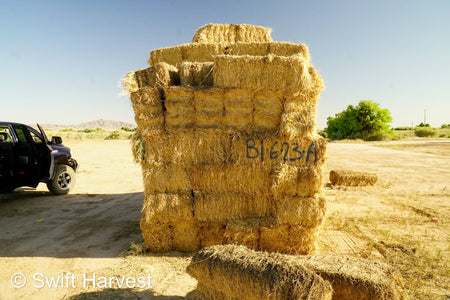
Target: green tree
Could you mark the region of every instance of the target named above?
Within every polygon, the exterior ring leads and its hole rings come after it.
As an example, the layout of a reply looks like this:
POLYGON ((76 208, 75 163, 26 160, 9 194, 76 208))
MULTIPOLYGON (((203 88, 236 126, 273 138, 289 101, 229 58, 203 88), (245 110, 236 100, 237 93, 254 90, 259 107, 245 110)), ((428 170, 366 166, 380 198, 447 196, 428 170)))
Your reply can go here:
POLYGON ((392 118, 388 109, 383 109, 379 107, 379 104, 370 100, 361 100, 357 106, 349 105, 347 109, 335 115, 335 117, 329 117, 327 123, 327 127, 325 130, 329 138, 334 139, 353 139, 376 140, 382 140, 392 136, 392 132, 389 128, 388 123, 392 122, 392 118))

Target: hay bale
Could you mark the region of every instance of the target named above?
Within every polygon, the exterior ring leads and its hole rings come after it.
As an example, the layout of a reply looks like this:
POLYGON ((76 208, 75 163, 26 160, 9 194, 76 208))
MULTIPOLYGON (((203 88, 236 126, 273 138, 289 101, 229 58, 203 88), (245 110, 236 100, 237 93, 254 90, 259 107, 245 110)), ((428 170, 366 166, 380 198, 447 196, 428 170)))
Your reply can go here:
POLYGON ((144 127, 156 129, 164 129, 164 116, 163 97, 160 89, 156 88, 145 87, 130 93, 130 97, 135 115, 135 121, 139 127, 144 127))
POLYGON ((283 163, 279 167, 275 175, 274 183, 272 187, 272 191, 274 198, 278 200, 280 199, 298 197, 313 197, 320 192, 322 185, 322 173, 320 169, 314 166, 308 167, 300 167, 283 163))
POLYGON ((200 249, 200 240, 198 235, 198 231, 199 227, 197 222, 176 222, 172 223, 173 228, 173 250, 187 252, 195 251, 200 249))
POLYGON ((265 133, 241 134, 237 133, 232 136, 231 141, 230 160, 242 164, 261 164, 269 166, 284 164, 301 167, 306 166, 314 166, 320 169, 323 165, 325 160, 326 140, 318 135, 313 135, 295 139, 283 138, 268 131, 265 133))
POLYGON ((225 127, 235 131, 253 131, 250 127, 253 122, 253 95, 252 91, 245 89, 225 89, 224 100, 224 114, 223 118, 225 127))
POLYGON ((362 172, 357 172, 349 170, 330 170, 330 180, 333 185, 352 186, 362 186, 373 185, 377 182, 378 178, 377 174, 362 172))
POLYGON ((202 287, 208 288, 207 295, 212 299, 238 299, 331 299, 332 291, 331 285, 293 259, 276 253, 256 252, 242 246, 229 245, 225 246, 214 246, 203 249, 196 253, 187 269, 188 273, 199 281, 198 290, 202 292, 202 287))
POLYGON ((238 25, 232 24, 207 24, 197 29, 192 41, 192 43, 224 43, 247 42, 272 42, 271 33, 271 29, 259 26, 243 24, 238 25))
POLYGON ((173 250, 173 243, 172 239, 173 235, 173 229, 171 225, 166 223, 162 224, 155 224, 150 222, 147 215, 147 212, 144 210, 141 217, 140 226, 143 238, 146 246, 150 251, 155 252, 165 252, 173 250))
POLYGON ((259 164, 249 165, 244 165, 231 163, 225 164, 203 164, 194 164, 186 168, 192 179, 191 183, 194 190, 209 192, 222 193, 234 192, 252 195, 256 197, 268 197, 273 181, 271 176, 276 168, 271 169, 259 164))
POLYGON ((161 62, 164 62, 179 68, 183 62, 214 62, 214 56, 219 55, 234 55, 241 56, 245 55, 258 56, 265 56, 271 54, 278 56, 288 56, 297 55, 303 57, 305 62, 309 63, 310 57, 307 46, 303 44, 298 44, 283 42, 275 42, 271 43, 267 42, 240 42, 236 43, 205 44, 201 43, 185 44, 177 46, 157 49, 151 52, 148 62, 151 67, 161 62))
POLYGON ((316 127, 317 104, 318 96, 311 96, 309 92, 304 94, 300 93, 299 95, 287 97, 284 104, 284 111, 281 120, 280 131, 282 136, 292 139, 300 138, 306 135, 310 135, 314 134, 316 127))
POLYGON ((256 250, 260 249, 259 241, 260 243, 260 228, 266 224, 274 222, 271 218, 258 218, 256 219, 250 219, 232 220, 228 222, 226 227, 223 244, 230 244, 243 245, 251 249, 256 250))
POLYGON ((264 224, 260 229, 260 249, 265 251, 299 255, 310 254, 314 252, 316 247, 317 233, 317 229, 310 229, 300 226, 285 224, 279 224, 275 221, 273 222, 264 224))
POLYGON ((126 74, 124 80, 123 78, 124 90, 128 93, 135 92, 142 88, 147 87, 161 87, 171 85, 179 85, 180 80, 177 68, 165 62, 161 62, 151 67, 130 72, 126 74))
POLYGON ((149 60, 148 61, 149 65, 152 66, 157 64, 161 62, 165 62, 179 68, 183 62, 213 62, 216 55, 221 55, 225 53, 226 44, 185 44, 177 46, 158 49, 151 51, 149 60))
POLYGON ((224 90, 219 88, 207 88, 203 89, 201 88, 199 89, 195 89, 194 94, 195 102, 196 118, 195 116, 196 123, 197 128, 223 128, 224 104, 224 90))
POLYGON ((284 103, 284 91, 269 91, 259 91, 255 92, 254 97, 253 103, 254 111, 253 120, 256 130, 278 130, 280 126, 284 103))
POLYGON ((215 65, 213 73, 215 86, 225 88, 243 88, 257 90, 257 89, 268 90, 282 90, 288 93, 295 94, 302 90, 307 90, 314 87, 310 73, 308 71, 308 64, 302 56, 293 56, 287 57, 270 55, 266 56, 251 56, 247 55, 241 56, 219 55, 215 57, 215 65))
POLYGON ((175 193, 187 191, 191 190, 191 183, 188 174, 183 166, 178 164, 168 163, 166 164, 155 164, 143 165, 142 167, 145 191, 150 193, 152 192, 163 193, 167 192, 171 193, 175 193))
POLYGON ((165 89, 165 99, 164 103, 166 111, 165 114, 165 125, 167 130, 176 130, 180 128, 191 128, 194 126, 196 114, 195 111, 194 94, 194 90, 189 87, 169 87, 165 89))
POLYGON ((221 223, 225 224, 230 220, 255 218, 268 217, 273 216, 275 212, 275 205, 270 198, 262 197, 240 193, 234 193, 230 192, 226 193, 215 193, 211 192, 195 191, 194 194, 194 215, 197 220, 202 221, 221 223))
POLYGON ((354 299, 363 300, 376 299, 385 300, 390 299, 395 300, 408 299, 401 275, 390 266, 384 263, 371 261, 353 257, 331 255, 317 256, 300 256, 292 258, 315 272, 323 278, 331 283, 333 287, 333 299, 354 299))
POLYGON ((210 62, 201 62, 203 63, 195 62, 183 62, 180 67, 180 84, 183 86, 198 86, 209 87, 213 86, 213 69, 214 63, 210 62))
POLYGON ((272 42, 274 43, 269 43, 269 53, 267 54, 271 54, 279 56, 287 56, 298 55, 304 58, 306 62, 308 62, 309 63, 311 58, 310 55, 308 48, 305 44, 298 44, 287 42, 272 42))
POLYGON ((199 236, 201 247, 203 248, 215 245, 219 245, 223 244, 224 236, 226 227, 226 223, 220 222, 210 222, 212 221, 202 222, 198 222, 199 226, 198 236, 199 236))
POLYGON ((322 196, 317 195, 314 197, 289 197, 276 201, 276 219, 279 224, 285 224, 301 226, 305 228, 315 228, 321 225, 324 220, 326 211, 326 199, 322 196))
POLYGON ((145 222, 149 224, 169 224, 174 225, 180 223, 194 222, 194 209, 193 204, 194 200, 190 191, 182 193, 153 193, 150 191, 146 191, 145 196, 143 210, 146 214, 146 218, 145 222))
POLYGON ((221 130, 209 129, 208 130, 200 129, 192 130, 191 129, 171 129, 167 132, 141 129, 140 131, 146 147, 146 162, 152 161, 156 164, 167 163, 171 162, 177 164, 188 166, 195 164, 222 164, 229 161, 231 139, 229 134, 221 130))

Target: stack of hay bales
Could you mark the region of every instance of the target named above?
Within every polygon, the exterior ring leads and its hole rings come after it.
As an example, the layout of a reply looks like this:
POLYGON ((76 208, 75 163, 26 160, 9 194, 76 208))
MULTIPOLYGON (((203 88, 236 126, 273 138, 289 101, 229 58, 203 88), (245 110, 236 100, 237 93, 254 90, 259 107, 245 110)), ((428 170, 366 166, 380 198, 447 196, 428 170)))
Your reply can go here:
POLYGON ((295 254, 305 254, 313 251, 317 232, 325 213, 325 199, 321 196, 322 168, 324 164, 326 141, 315 133, 317 104, 323 85, 321 77, 311 63, 306 45, 271 41, 269 29, 248 25, 211 24, 198 29, 191 44, 154 50, 150 54, 149 68, 128 73, 125 79, 125 88, 129 91, 138 128, 133 140, 134 157, 142 164, 145 192, 145 197, 141 223, 141 228, 147 247, 152 251, 192 251, 206 246, 218 244, 242 244, 251 248, 295 254))

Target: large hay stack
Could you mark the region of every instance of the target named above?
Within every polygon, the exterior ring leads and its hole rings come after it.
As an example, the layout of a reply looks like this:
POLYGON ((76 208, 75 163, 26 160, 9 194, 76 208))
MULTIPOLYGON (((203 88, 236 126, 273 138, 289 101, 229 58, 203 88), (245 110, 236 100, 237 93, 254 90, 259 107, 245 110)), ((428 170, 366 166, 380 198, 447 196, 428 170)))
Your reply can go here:
POLYGON ((128 73, 125 79, 125 88, 129 91, 138 128, 133 140, 134 155, 142 166, 145 189, 145 198, 141 221, 141 228, 147 247, 153 251, 192 251, 206 246, 218 244, 243 244, 252 248, 294 254, 307 254, 313 251, 317 232, 325 214, 325 199, 321 196, 322 174, 326 143, 324 139, 315 134, 317 104, 323 85, 322 78, 311 64, 307 47, 303 45, 271 41, 269 29, 248 25, 225 25, 211 24, 199 29, 191 44, 154 50, 150 54, 149 68, 128 73))

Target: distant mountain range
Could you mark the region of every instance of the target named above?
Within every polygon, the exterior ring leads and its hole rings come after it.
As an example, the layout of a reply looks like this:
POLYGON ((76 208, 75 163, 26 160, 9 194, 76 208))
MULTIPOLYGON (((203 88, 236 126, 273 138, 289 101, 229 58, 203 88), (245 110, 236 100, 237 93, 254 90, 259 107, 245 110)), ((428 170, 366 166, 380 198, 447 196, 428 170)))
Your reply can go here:
POLYGON ((123 127, 135 128, 136 124, 119 121, 109 120, 98 119, 98 120, 91 121, 78 124, 70 125, 48 124, 41 124, 42 127, 46 129, 63 129, 67 128, 80 129, 84 129, 89 128, 93 129, 100 128, 108 130, 114 130, 119 129, 123 127))

